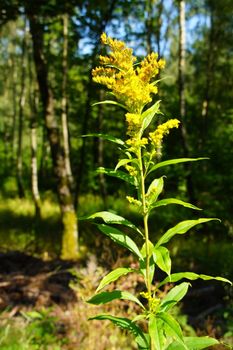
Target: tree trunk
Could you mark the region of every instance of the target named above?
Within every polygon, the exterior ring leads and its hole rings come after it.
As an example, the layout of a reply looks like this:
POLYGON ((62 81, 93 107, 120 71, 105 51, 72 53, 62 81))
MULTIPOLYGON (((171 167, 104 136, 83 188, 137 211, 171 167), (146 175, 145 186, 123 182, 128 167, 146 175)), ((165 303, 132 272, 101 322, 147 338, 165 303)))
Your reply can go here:
MULTIPOLYGON (((189 157, 190 152, 189 147, 187 132, 185 123, 186 111, 185 88, 185 50, 186 40, 185 17, 185 0, 180 0, 179 3, 179 56, 178 69, 179 75, 178 79, 179 93, 179 107, 181 123, 181 139, 184 157, 189 157)), ((187 193, 190 201, 194 203, 196 202, 194 192, 193 182, 192 179, 190 165, 186 163, 184 166, 186 183, 187 193)))
POLYGON ((63 45, 62 68, 63 77, 62 82, 62 100, 61 104, 62 110, 62 125, 63 143, 65 163, 66 170, 68 178, 69 183, 71 188, 74 189, 74 182, 71 168, 70 159, 69 133, 68 125, 67 104, 67 82, 68 64, 67 60, 68 56, 68 31, 69 19, 68 14, 64 14, 62 18, 63 24, 63 45))
POLYGON ((61 257, 64 259, 73 259, 77 258, 78 246, 78 235, 77 218, 73 202, 65 165, 65 159, 62 147, 57 123, 54 112, 54 101, 52 91, 48 81, 48 74, 47 67, 43 53, 43 28, 35 14, 28 11, 28 15, 30 23, 30 29, 32 38, 33 46, 34 59, 41 98, 44 110, 44 118, 52 155, 53 167, 57 182, 57 191, 61 212, 63 227, 61 257))
MULTIPOLYGON (((29 92, 30 114, 30 128, 31 134, 30 132, 31 144, 31 185, 32 193, 35 209, 35 216, 36 224, 41 218, 41 203, 38 182, 38 177, 37 154, 37 119, 36 96, 36 90, 34 86, 34 78, 32 70, 31 59, 31 55, 29 55, 29 92)), ((37 224, 36 229, 37 231, 37 224)))
POLYGON ((26 92, 26 85, 25 83, 26 75, 26 25, 26 19, 24 29, 22 45, 21 68, 20 94, 19 99, 19 107, 18 124, 17 157, 16 163, 17 179, 18 193, 20 198, 26 197, 25 196, 25 195, 23 183, 23 171, 22 154, 23 132, 23 116, 25 104, 26 92))

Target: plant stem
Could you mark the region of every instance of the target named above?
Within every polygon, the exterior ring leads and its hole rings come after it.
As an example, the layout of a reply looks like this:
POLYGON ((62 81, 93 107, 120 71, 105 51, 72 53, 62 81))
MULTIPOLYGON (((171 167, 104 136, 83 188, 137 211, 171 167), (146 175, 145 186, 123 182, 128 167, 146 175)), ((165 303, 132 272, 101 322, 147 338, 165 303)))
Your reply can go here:
POLYGON ((143 211, 144 232, 145 236, 146 256, 146 282, 147 290, 149 294, 150 297, 151 295, 151 290, 150 271, 150 263, 149 244, 149 239, 148 220, 148 215, 146 203, 145 185, 145 181, 142 156, 141 149, 141 147, 138 155, 140 170, 141 191, 141 196, 143 211))

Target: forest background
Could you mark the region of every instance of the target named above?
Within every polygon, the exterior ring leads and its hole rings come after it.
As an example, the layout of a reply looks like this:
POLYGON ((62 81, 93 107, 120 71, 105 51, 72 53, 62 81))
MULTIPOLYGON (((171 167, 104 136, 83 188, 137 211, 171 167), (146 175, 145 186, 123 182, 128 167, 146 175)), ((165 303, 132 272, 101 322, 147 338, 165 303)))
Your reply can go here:
MULTIPOLYGON (((205 209, 205 216, 221 218, 221 224, 209 224, 194 235, 174 241, 172 248, 177 267, 182 266, 193 270, 233 279, 232 240, 233 231, 232 216, 233 178, 232 166, 233 116, 232 96, 233 92, 233 4, 231 0, 206 0, 188 1, 156 0, 54 1, 0 0, 0 155, 1 159, 0 216, 0 235, 1 259, 11 252, 16 251, 49 261, 60 257, 64 260, 74 260, 78 258, 85 265, 87 260, 96 256, 105 261, 105 268, 109 267, 124 255, 121 250, 112 252, 110 242, 103 246, 102 239, 94 229, 78 219, 97 210, 113 209, 138 221, 137 213, 124 199, 124 185, 113 178, 108 178, 94 170, 99 167, 114 168, 118 156, 110 143, 98 138, 81 137, 93 133, 104 133, 122 137, 125 133, 124 111, 113 105, 91 105, 100 100, 110 99, 104 88, 99 88, 92 81, 91 70, 98 65, 98 56, 104 49, 99 42, 102 31, 113 37, 125 41, 139 58, 153 51, 166 60, 166 68, 157 79, 161 79, 157 99, 162 100, 162 122, 172 117, 182 120, 182 127, 170 135, 163 150, 162 159, 185 157, 208 157, 208 160, 185 167, 177 165, 166 171, 167 194, 185 200, 205 209)), ((220 333, 232 333, 233 308, 230 302, 230 290, 221 289, 216 293, 219 297, 216 310, 224 320, 220 333)), ((161 210, 152 217, 150 225, 162 230, 170 225, 172 221, 184 218, 186 211, 173 206, 167 210, 161 210)), ((196 213, 191 213, 189 218, 195 218, 196 213)))

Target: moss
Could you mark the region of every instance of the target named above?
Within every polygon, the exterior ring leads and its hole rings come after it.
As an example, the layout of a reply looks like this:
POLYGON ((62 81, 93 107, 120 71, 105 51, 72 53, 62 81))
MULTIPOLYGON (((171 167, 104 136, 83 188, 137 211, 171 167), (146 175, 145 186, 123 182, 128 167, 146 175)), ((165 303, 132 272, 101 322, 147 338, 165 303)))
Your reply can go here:
POLYGON ((62 244, 61 258, 65 260, 76 260, 78 257, 78 234, 77 219, 76 215, 74 211, 67 211, 63 213, 62 221, 63 225, 62 244))

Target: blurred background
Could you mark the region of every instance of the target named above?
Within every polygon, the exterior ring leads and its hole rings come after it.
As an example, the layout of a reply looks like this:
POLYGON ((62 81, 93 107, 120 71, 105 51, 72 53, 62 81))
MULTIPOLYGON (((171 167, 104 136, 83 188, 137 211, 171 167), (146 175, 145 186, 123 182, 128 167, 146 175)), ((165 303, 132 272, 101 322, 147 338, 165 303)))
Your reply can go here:
MULTIPOLYGON (((105 89, 92 82, 91 70, 98 65, 98 56, 107 52, 100 42, 101 32, 123 41, 134 50, 139 62, 144 56, 153 51, 166 60, 166 67, 159 75, 159 91, 153 101, 160 100, 162 114, 153 126, 172 118, 178 118, 183 123, 179 130, 171 132, 164 145, 161 160, 184 157, 206 157, 210 159, 192 163, 188 166, 178 165, 169 167, 158 175, 166 174, 164 197, 174 197, 191 202, 203 209, 202 217, 218 217, 222 221, 201 226, 185 237, 174 238, 170 245, 173 258, 173 271, 193 271, 233 279, 233 225, 232 220, 233 176, 232 159, 233 137, 233 2, 229 0, 130 0, 61 1, 49 0, 1 0, 0 7, 0 257, 0 333, 2 337, 0 349, 94 349, 98 340, 100 349, 136 349, 125 334, 113 336, 110 328, 99 329, 99 323, 94 323, 94 333, 86 319, 86 304, 82 301, 94 290, 100 276, 126 259, 130 259, 121 248, 114 246, 91 225, 78 219, 83 216, 101 210, 111 210, 141 225, 140 217, 135 209, 128 204, 125 198, 129 191, 125 184, 95 171, 98 167, 114 168, 119 158, 117 147, 100 138, 81 137, 91 133, 106 133, 124 139, 126 130, 124 111, 113 105, 92 105, 100 100, 111 99, 105 89), (73 239, 69 247, 66 243, 71 235, 73 239)), ((188 332, 215 335, 232 344, 233 330, 232 290, 221 284, 196 282, 181 310, 176 310, 188 332)), ((149 223, 153 242, 165 230, 181 220, 196 218, 201 214, 172 205, 154 212, 149 223)), ((136 284, 132 277, 129 288, 134 288, 136 284)))

